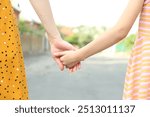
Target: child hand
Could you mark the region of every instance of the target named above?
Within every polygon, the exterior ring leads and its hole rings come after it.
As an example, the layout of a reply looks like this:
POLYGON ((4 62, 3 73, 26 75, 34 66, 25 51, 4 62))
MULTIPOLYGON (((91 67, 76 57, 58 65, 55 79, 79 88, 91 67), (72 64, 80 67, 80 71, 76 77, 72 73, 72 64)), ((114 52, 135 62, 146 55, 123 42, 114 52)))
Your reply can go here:
POLYGON ((61 60, 63 64, 69 68, 73 67, 75 65, 80 62, 80 58, 77 53, 77 51, 66 51, 62 52, 59 52, 55 53, 55 57, 56 56, 60 57, 60 61, 61 60))
POLYGON ((74 72, 81 68, 81 62, 77 62, 79 63, 73 63, 69 65, 66 65, 66 67, 70 72, 74 72))

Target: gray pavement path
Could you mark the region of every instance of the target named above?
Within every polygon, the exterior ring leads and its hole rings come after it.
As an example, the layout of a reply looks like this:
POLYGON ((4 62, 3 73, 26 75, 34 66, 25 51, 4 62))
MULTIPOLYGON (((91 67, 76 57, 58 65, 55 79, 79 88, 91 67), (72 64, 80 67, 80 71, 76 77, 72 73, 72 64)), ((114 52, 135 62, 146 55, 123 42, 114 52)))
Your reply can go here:
POLYGON ((89 100, 117 100, 122 99, 123 87, 124 80, 127 63, 127 59, 123 58, 105 57, 100 55, 96 55, 90 58, 83 62, 80 70, 74 73, 70 73, 66 70, 62 73, 58 68, 56 64, 52 59, 50 55, 46 53, 46 54, 25 57, 25 61, 27 77, 29 90, 30 99, 35 100, 89 100))

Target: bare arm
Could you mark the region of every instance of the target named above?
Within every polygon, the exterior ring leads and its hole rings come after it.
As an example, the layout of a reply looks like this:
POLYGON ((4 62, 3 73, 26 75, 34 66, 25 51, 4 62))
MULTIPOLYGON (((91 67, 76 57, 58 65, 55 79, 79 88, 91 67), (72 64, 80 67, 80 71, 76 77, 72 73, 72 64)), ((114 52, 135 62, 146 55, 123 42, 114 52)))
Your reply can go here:
POLYGON ((80 55, 80 59, 82 60, 101 51, 115 44, 126 36, 127 36, 128 33, 135 21, 140 12, 141 12, 144 1, 145 0, 130 0, 127 7, 120 18, 116 25, 111 29, 106 32, 98 38, 94 40, 90 43, 84 47, 79 50, 78 53, 80 55))
MULTIPOLYGON (((54 55, 54 53, 68 50, 75 50, 75 47, 74 47, 70 44, 62 40, 59 32, 58 31, 56 26, 54 20, 50 5, 49 0, 30 0, 31 3, 33 7, 40 19, 44 27, 45 28, 48 35, 48 38, 51 45, 51 50, 52 56, 58 65, 61 70, 65 69, 64 68, 64 66, 60 60, 60 58, 54 55)), ((74 71, 80 66, 80 62, 79 62, 75 64, 74 65, 71 69, 69 70, 74 71)))
POLYGON ((84 60, 85 59, 113 45, 125 37, 128 33, 135 21, 139 13, 141 12, 144 0, 130 0, 127 7, 123 13, 119 20, 114 27, 103 34, 98 38, 94 40, 85 46, 80 49, 76 51, 72 51, 60 52, 56 53, 56 56, 63 56, 60 58, 63 63, 64 64, 69 66, 70 68, 73 64, 73 63, 84 60))
POLYGON ((53 17, 50 5, 49 0, 30 0, 31 3, 34 9, 39 17, 41 21, 44 26, 44 28, 45 28, 49 38, 50 43, 51 42, 55 39, 59 39, 61 38, 59 33, 56 27, 53 17))

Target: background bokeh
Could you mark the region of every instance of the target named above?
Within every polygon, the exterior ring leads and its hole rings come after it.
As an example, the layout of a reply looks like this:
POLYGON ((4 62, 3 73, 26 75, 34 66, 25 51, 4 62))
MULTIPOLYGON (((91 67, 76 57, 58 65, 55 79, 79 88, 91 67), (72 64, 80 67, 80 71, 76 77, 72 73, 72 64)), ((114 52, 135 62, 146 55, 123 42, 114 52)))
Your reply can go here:
MULTIPOLYGON (((123 84, 126 70, 127 62, 131 52, 136 37, 138 22, 138 18, 127 37, 120 42, 106 50, 102 52, 91 57, 83 62, 81 69, 75 73, 70 73, 66 70, 63 72, 59 71, 58 67, 51 57, 49 44, 47 40, 46 33, 39 19, 30 4, 29 0, 11 0, 16 16, 18 19, 18 26, 19 26, 22 45, 25 61, 27 77, 28 81, 30 98, 33 99, 98 99, 122 99, 123 88, 123 84)), ((116 23, 121 14, 125 8, 128 2, 127 0, 87 0, 50 0, 51 5, 55 21, 63 39, 67 41, 77 47, 80 48, 84 46, 99 36, 106 31, 116 23)))

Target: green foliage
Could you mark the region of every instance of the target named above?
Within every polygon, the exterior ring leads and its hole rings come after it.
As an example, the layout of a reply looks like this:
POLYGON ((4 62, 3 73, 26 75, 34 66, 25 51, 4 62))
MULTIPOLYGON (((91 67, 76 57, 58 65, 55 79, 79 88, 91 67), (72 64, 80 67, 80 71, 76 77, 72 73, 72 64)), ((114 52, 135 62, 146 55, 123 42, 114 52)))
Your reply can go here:
MULTIPOLYGON (((61 35, 64 39, 65 40, 72 44, 76 45, 80 47, 84 46, 93 40, 96 36, 100 34, 101 31, 105 29, 106 28, 100 29, 99 29, 95 27, 81 26, 77 27, 76 27, 72 29, 73 33, 73 35, 69 36, 66 35, 61 32, 61 35)), ((58 28, 61 28, 61 26, 58 26, 58 28)))
POLYGON ((19 21, 19 29, 21 34, 26 33, 31 33, 31 29, 27 27, 27 26, 24 21, 19 21))
POLYGON ((87 44, 93 40, 95 35, 98 34, 98 30, 94 27, 93 27, 79 26, 81 27, 77 27, 78 33, 77 31, 78 38, 79 36, 78 45, 81 47, 87 44))
POLYGON ((43 37, 43 36, 45 32, 45 31, 42 25, 39 25, 38 29, 33 28, 33 27, 28 25, 23 21, 19 21, 19 28, 21 35, 25 33, 32 36, 43 37))
POLYGON ((126 38, 124 44, 125 42, 125 47, 130 51, 132 48, 134 44, 136 37, 136 36, 137 35, 133 34, 131 35, 126 38))
POLYGON ((65 40, 74 45, 78 45, 79 38, 77 34, 74 34, 74 35, 66 37, 65 40))
POLYGON ((136 37, 136 35, 134 34, 132 34, 130 35, 116 45, 116 51, 121 52, 130 52, 132 50, 136 37))

